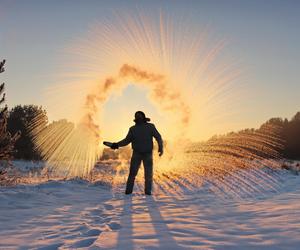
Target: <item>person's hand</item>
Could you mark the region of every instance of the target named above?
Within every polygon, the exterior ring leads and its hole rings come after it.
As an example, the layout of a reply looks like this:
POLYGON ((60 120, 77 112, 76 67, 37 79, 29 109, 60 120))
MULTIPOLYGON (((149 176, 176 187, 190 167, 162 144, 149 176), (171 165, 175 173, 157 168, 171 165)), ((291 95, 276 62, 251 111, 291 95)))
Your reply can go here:
POLYGON ((158 151, 160 158, 163 154, 163 150, 160 150, 158 151))
POLYGON ((118 143, 112 143, 111 148, 111 149, 115 149, 114 150, 119 148, 118 143))

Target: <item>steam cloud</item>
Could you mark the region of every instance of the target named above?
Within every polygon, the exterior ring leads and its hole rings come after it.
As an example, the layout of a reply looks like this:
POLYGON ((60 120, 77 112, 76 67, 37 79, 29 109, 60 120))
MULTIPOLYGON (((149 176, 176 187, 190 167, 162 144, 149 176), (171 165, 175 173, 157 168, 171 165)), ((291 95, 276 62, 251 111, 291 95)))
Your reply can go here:
POLYGON ((107 99, 114 89, 120 88, 127 82, 131 81, 138 84, 144 84, 150 87, 150 91, 151 96, 160 106, 164 111, 174 111, 180 115, 180 121, 182 126, 186 126, 189 124, 191 112, 189 106, 185 103, 181 94, 173 88, 168 87, 168 83, 164 75, 152 73, 131 65, 125 64, 119 69, 118 75, 109 77, 97 86, 96 93, 91 93, 86 96, 85 105, 86 113, 83 118, 82 123, 90 129, 95 134, 96 138, 100 139, 100 127, 95 121, 95 117, 101 107, 107 99))

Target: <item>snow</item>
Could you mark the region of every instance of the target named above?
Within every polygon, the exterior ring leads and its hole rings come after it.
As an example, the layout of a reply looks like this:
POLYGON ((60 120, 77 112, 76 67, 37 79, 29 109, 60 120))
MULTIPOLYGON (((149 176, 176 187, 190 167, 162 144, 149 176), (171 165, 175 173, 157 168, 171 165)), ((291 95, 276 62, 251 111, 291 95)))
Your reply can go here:
POLYGON ((119 186, 111 188, 101 184, 94 184, 80 180, 58 181, 49 181, 42 183, 21 185, 0 188, 0 249, 299 249, 300 241, 300 177, 286 170, 281 170, 275 174, 280 176, 280 184, 275 191, 272 189, 238 198, 233 196, 219 195, 212 193, 204 184, 203 189, 176 193, 162 193, 154 191, 154 196, 146 196, 142 194, 143 186, 138 184, 133 195, 127 197, 123 193, 123 187, 119 186))

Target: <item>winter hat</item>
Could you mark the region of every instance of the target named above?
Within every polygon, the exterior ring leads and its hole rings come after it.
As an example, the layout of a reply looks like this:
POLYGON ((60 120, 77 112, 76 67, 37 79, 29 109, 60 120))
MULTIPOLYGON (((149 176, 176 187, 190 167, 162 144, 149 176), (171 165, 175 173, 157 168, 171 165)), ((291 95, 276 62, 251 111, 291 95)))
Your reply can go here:
POLYGON ((138 111, 136 112, 135 113, 135 117, 134 122, 137 122, 137 116, 140 115, 143 117, 143 122, 149 122, 150 120, 150 118, 147 118, 144 112, 142 111, 138 111))

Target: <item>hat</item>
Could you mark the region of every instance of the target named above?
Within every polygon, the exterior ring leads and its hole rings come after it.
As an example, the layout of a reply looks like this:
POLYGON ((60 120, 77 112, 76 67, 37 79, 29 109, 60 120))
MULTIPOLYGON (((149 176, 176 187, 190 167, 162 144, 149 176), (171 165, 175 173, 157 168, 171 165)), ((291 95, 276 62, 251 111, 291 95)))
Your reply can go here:
MULTIPOLYGON (((144 112, 142 111, 139 111, 135 112, 135 117, 137 116, 138 114, 143 116, 143 121, 145 122, 149 122, 150 120, 150 118, 147 118, 144 112)), ((135 122, 137 122, 137 119, 135 118, 134 121, 135 122)))

